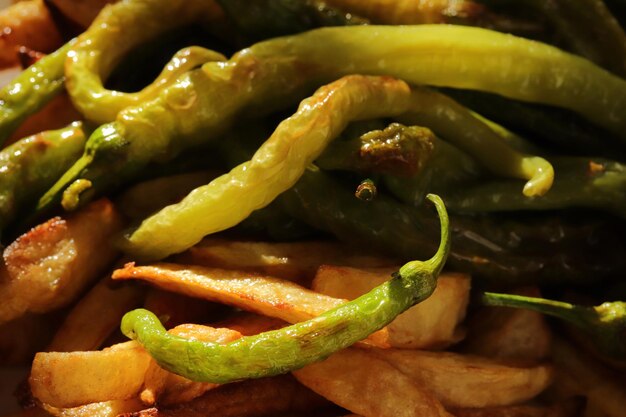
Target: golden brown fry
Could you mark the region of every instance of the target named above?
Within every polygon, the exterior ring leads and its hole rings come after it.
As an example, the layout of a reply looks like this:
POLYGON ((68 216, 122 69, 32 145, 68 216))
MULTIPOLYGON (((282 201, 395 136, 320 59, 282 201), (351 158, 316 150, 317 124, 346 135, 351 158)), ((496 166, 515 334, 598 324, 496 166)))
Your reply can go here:
MULTIPOLYGON (((124 268, 114 271, 113 279, 142 279, 161 288, 193 297, 199 297, 212 301, 220 302, 250 311, 281 319, 291 323, 306 321, 319 315, 326 311, 344 304, 348 300, 338 299, 314 292, 291 282, 250 272, 161 263, 150 266, 136 266, 130 262, 124 268)), ((366 341, 377 346, 387 347, 388 334, 386 328, 371 335, 366 341)))
POLYGON ((280 376, 227 384, 206 393, 202 396, 192 401, 169 408, 147 410, 142 414, 133 415, 133 417, 238 417, 242 416, 251 417, 271 416, 287 412, 304 412, 331 405, 328 401, 301 385, 290 375, 280 376))
MULTIPOLYGON (((460 340, 463 334, 459 327, 465 316, 466 308, 469 300, 470 280, 467 275, 460 274, 444 273, 439 278, 436 290, 429 298, 400 315, 388 327, 390 346, 402 348, 421 348, 425 349, 442 348, 460 340)), ((362 269, 324 265, 319 268, 312 285, 313 290, 338 298, 354 299, 370 290, 388 279, 397 268, 379 269, 362 269)))
POLYGON ((259 334, 267 331, 276 330, 288 325, 285 321, 271 317, 259 315, 247 312, 240 312, 232 316, 215 324, 215 327, 223 328, 228 328, 240 332, 242 335, 247 336, 259 334))
POLYGON ((324 361, 310 365, 292 373, 304 385, 340 406, 365 417, 395 417, 450 416, 429 390, 388 363, 367 351, 355 348, 350 348, 334 354, 324 361))
POLYGON ((152 359, 137 342, 126 342, 101 351, 62 353, 58 352, 38 353, 34 359, 29 380, 32 392, 35 398, 46 404, 60 408, 70 408, 86 404, 110 400, 129 399, 137 395, 142 386, 145 373, 152 359))
POLYGON ((449 352, 433 352, 395 349, 383 350, 372 349, 371 354, 386 361, 397 369, 418 382, 427 386, 446 407, 472 408, 502 406, 516 404, 534 398, 549 386, 552 380, 552 367, 547 365, 539 365, 531 367, 523 367, 480 357, 449 352))
POLYGON ((46 410, 54 417, 116 417, 120 414, 143 410, 144 406, 138 399, 131 399, 127 400, 116 400, 89 404, 72 408, 56 408, 48 406, 45 406, 46 410))
POLYGON ((318 241, 279 243, 234 241, 211 238, 207 238, 176 258, 179 263, 248 271, 254 271, 294 281, 307 286, 309 280, 313 278, 319 266, 325 264, 370 267, 381 267, 394 265, 393 259, 381 258, 359 252, 345 245, 336 242, 324 241, 318 241))
POLYGON ((25 46, 33 50, 47 53, 53 51, 62 45, 63 40, 43 0, 30 0, 17 3, 5 9, 0 11, 0 68, 4 68, 19 64, 18 52, 19 46, 25 46))
POLYGON ((622 373, 607 368, 588 354, 583 353, 575 347, 571 343, 560 338, 555 337, 552 345, 553 349, 552 356, 557 372, 557 385, 565 384, 577 394, 587 397, 587 401, 610 417, 622 417, 626 408, 626 387, 622 373))
POLYGON ((48 346, 46 350, 60 352, 85 351, 99 349, 102 344, 113 331, 118 328, 122 317, 127 312, 141 304, 145 290, 140 286, 127 283, 121 285, 112 281, 108 274, 82 298, 67 315, 63 323, 48 346))
POLYGON ((157 288, 150 288, 146 296, 144 307, 158 316, 166 330, 185 323, 200 323, 210 321, 211 313, 215 313, 222 306, 202 299, 188 297, 180 294, 162 290, 157 288))
MULTIPOLYGON (((506 309, 495 307, 484 307, 473 316, 469 326, 468 337, 464 345, 465 352, 487 357, 518 361, 525 363, 536 363, 546 358, 550 354, 551 334, 550 329, 543 315, 537 312, 521 309, 506 309)), ((538 289, 528 288, 513 292, 520 295, 540 297, 538 289)))
POLYGON ((65 17, 84 28, 87 28, 106 4, 115 2, 118 0, 49 0, 65 17))
POLYGON ((6 248, 3 254, 6 270, 0 270, 0 297, 3 301, 0 305, 0 323, 19 317, 27 312, 46 312, 65 306, 74 300, 117 256, 117 251, 109 241, 122 228, 122 222, 113 205, 105 198, 87 206, 67 219, 54 218, 30 230, 6 248))

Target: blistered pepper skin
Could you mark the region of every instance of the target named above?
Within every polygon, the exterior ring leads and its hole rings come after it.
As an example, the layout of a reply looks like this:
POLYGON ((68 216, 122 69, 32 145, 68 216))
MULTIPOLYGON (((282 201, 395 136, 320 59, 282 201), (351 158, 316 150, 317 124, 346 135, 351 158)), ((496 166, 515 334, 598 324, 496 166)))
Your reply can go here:
POLYGON ((450 249, 447 214, 441 198, 429 194, 428 199, 435 204, 440 218, 441 228, 441 241, 436 253, 430 260, 409 262, 392 275, 391 279, 359 298, 328 311, 313 319, 278 330, 267 332, 254 336, 247 336, 225 345, 186 339, 169 335, 153 313, 142 309, 127 313, 122 320, 121 329, 124 334, 139 341, 160 365, 166 369, 193 380, 220 383, 225 383, 248 378, 258 378, 280 374, 304 367, 308 364, 322 360, 338 350, 348 347, 389 323, 400 313, 430 296, 436 287, 437 278, 443 267, 450 249))

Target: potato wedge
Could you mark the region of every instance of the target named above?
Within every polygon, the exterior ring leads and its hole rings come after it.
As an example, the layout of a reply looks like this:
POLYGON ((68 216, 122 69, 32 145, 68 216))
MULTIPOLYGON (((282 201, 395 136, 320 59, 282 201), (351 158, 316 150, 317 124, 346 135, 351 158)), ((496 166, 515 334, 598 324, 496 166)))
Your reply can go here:
POLYGON ((130 310, 139 306, 144 297, 145 289, 137 285, 121 285, 113 282, 108 274, 82 298, 68 314, 49 345, 47 351, 67 352, 76 351, 85 351, 99 349, 102 344, 113 331, 118 328, 123 315, 130 310))
POLYGON ((253 271, 295 281, 307 287, 308 281, 314 277, 318 267, 323 264, 370 267, 381 267, 394 265, 393 260, 374 256, 358 252, 348 246, 336 242, 320 241, 278 243, 243 241, 233 241, 211 238, 207 238, 175 259, 180 263, 219 268, 253 271))
POLYGON ((552 355, 557 372, 557 385, 564 384, 576 394, 586 397, 588 402, 593 404, 594 408, 601 411, 610 417, 618 417, 623 416, 626 409, 626 387, 622 373, 611 370, 607 368, 588 354, 583 353, 569 342, 560 338, 554 337, 552 355))
POLYGON ((305 412, 331 405, 328 401, 300 384, 290 375, 283 375, 275 377, 251 380, 223 385, 216 389, 208 392, 192 401, 174 406, 148 410, 132 417, 203 417, 207 416, 216 417, 236 417, 240 416, 255 417, 278 415, 288 412, 305 412))
MULTIPOLYGON (((463 346, 463 351, 469 353, 492 358, 517 361, 525 363, 537 363, 549 356, 551 341, 551 331, 543 315, 537 312, 523 309, 506 309, 495 307, 484 307, 474 314, 469 323, 468 337, 463 346)), ((535 288, 524 288, 513 292, 517 294, 536 297, 540 296, 539 290, 535 288)))
POLYGON ((3 256, 7 272, 0 272, 0 297, 3 301, 0 305, 0 323, 16 318, 27 312, 46 312, 65 306, 74 300, 108 265, 112 263, 118 252, 109 241, 122 228, 122 222, 113 205, 105 198, 90 204, 65 220, 57 217, 37 226, 20 237, 5 249, 3 256))
POLYGON ((406 375, 390 364, 367 351, 355 348, 349 348, 331 355, 326 361, 313 364, 294 372, 293 375, 304 385, 338 405, 360 415, 367 417, 396 417, 451 416, 437 399, 422 385, 406 375))
POLYGON ((465 355, 449 352, 433 352, 395 349, 381 350, 372 349, 371 354, 387 362, 411 378, 428 387, 446 407, 472 408, 491 407, 516 404, 534 398, 549 386, 552 381, 553 371, 550 365, 540 365, 529 367, 522 367, 476 356, 465 355))
MULTIPOLYGON (((436 290, 429 298, 400 315, 391 323, 387 326, 389 334, 389 342, 391 346, 401 348, 411 348, 434 349, 442 348, 459 341, 464 333, 458 328, 465 316, 467 305, 469 300, 470 280, 468 276, 463 274, 445 273, 439 277, 436 290)), ((366 269, 323 265, 318 270, 311 289, 330 296, 340 298, 353 299, 369 291, 376 286, 387 280, 397 268, 366 269)))
POLYGON ((61 353, 57 352, 39 353, 35 356, 32 367, 29 381, 33 395, 42 402, 54 407, 65 408, 75 407, 86 404, 110 400, 127 399, 137 395, 143 384, 145 374, 151 361, 149 354, 137 342, 126 342, 101 351, 61 353))
MULTIPOLYGON (((308 320, 345 303, 346 299, 338 299, 314 292, 291 282, 250 272, 161 263, 150 266, 136 266, 131 263, 113 273, 113 279, 141 279, 169 291, 178 292, 186 295, 223 303, 261 314, 282 319, 290 323, 295 323, 308 320)), ((384 329, 371 335, 367 340, 371 344, 382 347, 387 347, 388 332, 384 329)))
POLYGON ((2 36, 0 36, 0 68, 5 68, 19 63, 17 51, 20 46, 25 46, 31 49, 42 52, 51 52, 62 45, 63 40, 43 0, 30 0, 17 3, 5 9, 0 11, 0 28, 2 28, 2 36))

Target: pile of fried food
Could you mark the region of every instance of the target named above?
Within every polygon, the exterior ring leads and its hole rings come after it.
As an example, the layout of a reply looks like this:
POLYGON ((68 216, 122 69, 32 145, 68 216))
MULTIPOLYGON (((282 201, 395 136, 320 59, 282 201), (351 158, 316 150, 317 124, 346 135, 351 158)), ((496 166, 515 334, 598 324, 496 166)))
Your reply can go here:
POLYGON ((28 378, 15 383, 16 417, 251 417, 280 416, 621 417, 626 411, 626 305, 625 300, 626 246, 626 63, 625 6, 618 0, 551 1, 255 0, 25 0, 0 12, 0 66, 15 77, 0 92, 0 227, 3 249, 0 271, 0 366, 30 366, 28 378))

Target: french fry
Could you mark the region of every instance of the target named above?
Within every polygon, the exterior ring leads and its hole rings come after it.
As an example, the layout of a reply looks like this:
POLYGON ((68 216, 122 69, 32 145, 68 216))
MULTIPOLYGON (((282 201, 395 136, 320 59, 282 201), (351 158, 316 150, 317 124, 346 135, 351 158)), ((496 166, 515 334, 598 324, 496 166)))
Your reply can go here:
MULTIPOLYGON (((190 398, 216 386, 215 384, 199 383, 185 380, 161 369, 156 370, 152 367, 153 360, 140 344, 132 341, 118 344, 100 351, 80 352, 41 352, 36 355, 33 363, 29 380, 33 396, 43 403, 56 408, 70 408, 92 403, 114 400, 126 400, 139 396, 143 387, 142 398, 154 402, 159 394, 164 393, 173 398, 190 398)), ((224 343, 242 337, 239 333, 229 329, 216 329, 199 325, 183 325, 169 331, 179 336, 220 343, 224 343)))
POLYGON ((19 63, 17 50, 21 46, 25 46, 31 49, 42 52, 51 52, 62 45, 62 38, 54 23, 52 17, 43 0, 30 0, 18 3, 0 11, 0 26, 3 30, 0 39, 0 68, 5 68, 19 63))
POLYGON ((594 408, 601 411, 610 417, 618 417, 623 416, 626 409, 626 387, 624 383, 623 373, 616 372, 607 368, 589 355, 582 352, 565 340, 555 336, 552 347, 552 355, 557 371, 557 385, 564 384, 576 394, 581 395, 587 398, 587 402, 593 404, 594 408))
MULTIPOLYGON (((433 294, 427 299, 398 316, 388 327, 390 345, 399 348, 418 348, 427 349, 442 348, 460 340, 464 333, 458 328, 465 316, 466 308, 469 300, 470 280, 468 276, 462 274, 444 273, 439 277, 437 287, 433 294)), ((338 298, 354 299, 387 280, 396 269, 361 269, 324 265, 319 268, 312 285, 313 290, 338 298)))
POLYGON ((371 354, 385 361, 411 378, 428 387, 446 407, 470 408, 491 407, 516 404, 533 398, 547 388, 552 381, 553 372, 550 365, 538 365, 531 367, 522 367, 477 356, 463 355, 450 352, 433 352, 395 349, 381 350, 371 349, 371 354))
POLYGON ((330 406, 329 402, 300 384, 291 375, 283 375, 275 377, 251 380, 223 385, 216 389, 208 392, 192 401, 174 406, 170 408, 163 407, 155 408, 136 414, 128 414, 127 417, 202 417, 206 416, 217 417, 236 417, 241 416, 254 417, 269 416, 289 412, 303 412, 330 406))
POLYGON ((215 324, 215 327, 223 327, 238 331, 245 336, 256 335, 267 331, 276 330, 288 325, 285 321, 271 317, 256 314, 247 312, 240 312, 232 316, 215 324))
POLYGON ((235 241, 211 238, 205 239, 176 258, 177 263, 189 264, 219 268, 253 271, 294 281, 306 286, 309 280, 313 278, 318 267, 323 264, 371 267, 382 267, 394 265, 393 260, 374 256, 358 252, 348 246, 339 243, 326 241, 318 241, 279 243, 235 241))
POLYGON ((0 272, 0 297, 3 301, 0 305, 0 323, 19 317, 27 312, 47 312, 64 306, 72 302, 114 259, 118 252, 109 241, 122 227, 122 222, 113 205, 105 198, 87 206, 67 219, 54 218, 32 229, 7 247, 3 254, 6 270, 0 272))
POLYGON ((164 327, 169 329, 185 323, 200 323, 209 321, 211 314, 216 312, 222 306, 202 299, 188 297, 180 294, 162 290, 157 288, 151 288, 148 292, 145 300, 144 307, 152 312, 159 317, 164 327))
POLYGON ((60 352, 85 351, 98 349, 110 334, 119 327, 120 320, 126 312, 140 305, 141 301, 144 297, 145 288, 135 285, 121 285, 113 282, 108 274, 82 298, 67 315, 63 323, 54 336, 52 342, 48 345, 47 350, 60 352))
MULTIPOLYGON (((464 352, 492 358, 496 358, 519 361, 525 363, 536 363, 548 357, 550 352, 551 338, 550 329, 543 315, 537 312, 523 309, 507 309, 495 307, 484 307, 474 314, 469 324, 468 338, 464 343, 464 352)), ((537 288, 526 288, 513 292, 517 294, 536 297, 541 296, 537 288)))
MULTIPOLYGON (((212 301, 220 302, 254 312, 281 319, 291 323, 295 323, 308 320, 345 303, 346 299, 338 299, 314 292, 291 282, 250 272, 161 263, 150 266, 136 266, 131 263, 113 273, 113 279, 141 279, 166 290, 180 293, 193 297, 199 297, 212 301)), ((371 335, 367 340, 371 344, 382 347, 387 347, 388 334, 386 328, 371 335)))
POLYGON ((116 400, 89 404, 72 408, 56 408, 48 406, 44 406, 49 414, 55 417, 116 417, 121 414, 142 410, 145 407, 141 401, 137 399, 130 399, 126 400, 116 400))
POLYGON ((360 415, 367 417, 394 417, 451 416, 437 399, 422 385, 406 375, 390 364, 367 351, 355 348, 348 348, 332 355, 324 361, 310 365, 294 372, 293 375, 304 385, 338 405, 360 415))

